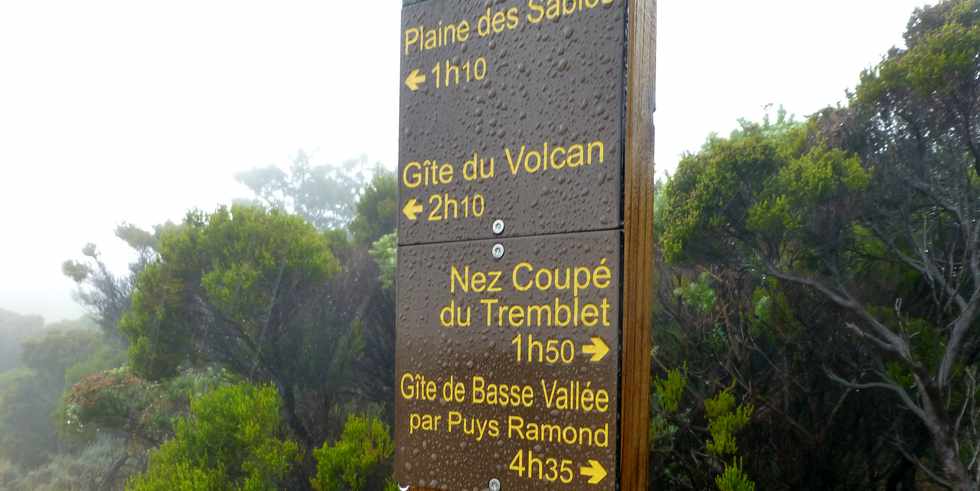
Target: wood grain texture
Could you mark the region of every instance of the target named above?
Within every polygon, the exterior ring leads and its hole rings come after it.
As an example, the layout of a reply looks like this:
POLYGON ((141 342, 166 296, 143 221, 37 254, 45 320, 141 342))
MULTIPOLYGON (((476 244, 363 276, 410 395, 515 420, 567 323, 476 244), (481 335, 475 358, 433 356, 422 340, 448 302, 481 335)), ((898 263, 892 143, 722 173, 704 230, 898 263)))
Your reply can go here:
POLYGON ((648 433, 650 405, 651 343, 654 265, 654 222, 653 197, 655 173, 654 158, 654 131, 656 52, 656 0, 629 0, 627 27, 628 58, 627 65, 626 151, 625 162, 623 298, 620 453, 621 476, 620 489, 624 491, 640 491, 648 488, 648 463, 649 456, 648 433))

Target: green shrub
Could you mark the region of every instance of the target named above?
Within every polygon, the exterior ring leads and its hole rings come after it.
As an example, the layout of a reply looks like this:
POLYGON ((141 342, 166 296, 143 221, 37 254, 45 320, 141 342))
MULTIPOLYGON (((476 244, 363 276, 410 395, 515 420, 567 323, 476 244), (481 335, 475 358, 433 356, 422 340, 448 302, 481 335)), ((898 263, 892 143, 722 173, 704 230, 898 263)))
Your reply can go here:
POLYGON ((395 274, 397 266, 397 234, 393 233, 383 236, 372 244, 369 254, 373 257, 379 268, 379 279, 384 289, 393 290, 395 279, 395 274))
POLYGON ((190 416, 177 422, 175 438, 167 442, 151 455, 148 470, 131 481, 126 488, 134 491, 213 490, 244 490, 253 491, 281 489, 283 480, 300 455, 298 444, 280 438, 284 428, 280 418, 280 399, 274 388, 240 384, 222 387, 192 401, 190 416))
POLYGON ((716 477, 715 482, 720 491, 755 491, 755 483, 743 472, 741 460, 730 464, 725 464, 725 470, 722 475, 716 477))
POLYGON ((317 491, 360 491, 368 488, 368 484, 376 480, 380 482, 388 461, 394 451, 394 446, 387 426, 375 417, 351 415, 347 420, 340 439, 335 445, 331 446, 326 442, 323 447, 314 451, 314 455, 317 460, 317 476, 310 482, 317 491))
MULTIPOLYGON (((736 406, 736 401, 732 392, 734 384, 712 398, 705 400, 705 409, 709 424, 708 430, 713 440, 706 442, 706 450, 712 455, 720 459, 737 454, 738 450, 735 435, 749 423, 755 407, 750 404, 740 404, 736 406)), ((740 458, 731 464, 725 463, 723 473, 714 479, 719 491, 755 491, 755 484, 744 472, 740 458)))
POLYGON ((654 381, 654 389, 658 406, 664 411, 669 414, 675 413, 679 410, 682 397, 687 386, 688 380, 685 367, 685 372, 678 369, 673 369, 669 371, 666 378, 659 378, 654 381))
POLYGON ((707 442, 707 449, 709 453, 719 457, 736 454, 738 450, 734 435, 747 425, 755 408, 750 404, 736 406, 736 402, 732 392, 733 387, 729 387, 712 398, 705 400, 706 415, 709 422, 709 432, 713 440, 707 442))

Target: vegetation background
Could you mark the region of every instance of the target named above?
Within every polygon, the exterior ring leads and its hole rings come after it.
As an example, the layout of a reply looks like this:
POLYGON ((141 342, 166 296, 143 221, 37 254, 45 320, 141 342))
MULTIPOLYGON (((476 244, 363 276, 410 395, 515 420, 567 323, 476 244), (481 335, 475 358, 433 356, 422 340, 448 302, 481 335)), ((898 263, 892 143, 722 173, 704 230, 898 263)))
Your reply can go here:
MULTIPOLYGON (((685 157, 674 175, 659 181, 655 200, 658 268, 651 426, 652 490, 977 490, 980 485, 980 176, 980 0, 948 0, 917 11, 909 21, 905 41, 865 74, 847 103, 798 120, 782 112, 723 136, 711 135, 701 150, 685 157)), ((145 230, 123 223, 115 234, 137 253, 126 274, 113 274, 96 244, 63 265, 89 315, 77 321, 48 325, 39 317, 0 311, 0 488, 21 490, 268 489, 391 490, 394 348, 397 184, 390 172, 314 164, 301 153, 287 172, 271 166, 237 175, 252 196, 214 211, 189 210, 184 220, 145 230)))

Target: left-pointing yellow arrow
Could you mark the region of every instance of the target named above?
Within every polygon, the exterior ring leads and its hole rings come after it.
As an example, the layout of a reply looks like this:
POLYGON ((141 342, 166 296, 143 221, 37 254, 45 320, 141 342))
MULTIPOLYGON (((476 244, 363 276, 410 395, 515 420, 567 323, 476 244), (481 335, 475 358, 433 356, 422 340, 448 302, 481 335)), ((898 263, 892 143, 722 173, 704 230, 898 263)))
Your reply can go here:
POLYGON ((421 73, 417 68, 410 73, 405 82, 406 86, 413 92, 418 90, 422 84, 426 83, 426 74, 421 73))
POLYGON ((591 337, 592 344, 583 346, 582 349, 582 353, 586 355, 591 355, 591 362, 599 362, 609 353, 610 349, 602 339, 598 337, 591 337))
POLYGON ((592 485, 598 484, 607 476, 607 472, 599 462, 595 460, 589 460, 589 467, 580 467, 580 474, 584 477, 589 477, 588 483, 592 485))
POLYGON ((422 204, 418 203, 416 199, 412 197, 405 205, 402 210, 405 217, 412 221, 418 220, 417 219, 418 214, 424 211, 422 204))

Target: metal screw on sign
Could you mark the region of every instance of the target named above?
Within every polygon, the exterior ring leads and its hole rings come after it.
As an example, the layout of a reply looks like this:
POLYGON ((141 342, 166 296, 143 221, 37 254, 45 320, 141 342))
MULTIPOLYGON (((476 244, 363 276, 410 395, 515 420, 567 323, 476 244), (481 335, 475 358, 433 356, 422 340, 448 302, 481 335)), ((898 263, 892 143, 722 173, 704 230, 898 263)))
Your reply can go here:
POLYGON ((505 223, 501 220, 495 220, 492 225, 492 232, 496 235, 500 235, 504 232, 505 228, 505 223))
POLYGON ((498 260, 503 258, 505 254, 505 250, 503 244, 495 244, 492 248, 492 256, 498 260))
POLYGON ((495 478, 490 480, 489 485, 489 490, 492 491, 500 491, 501 487, 501 482, 497 479, 495 478))

